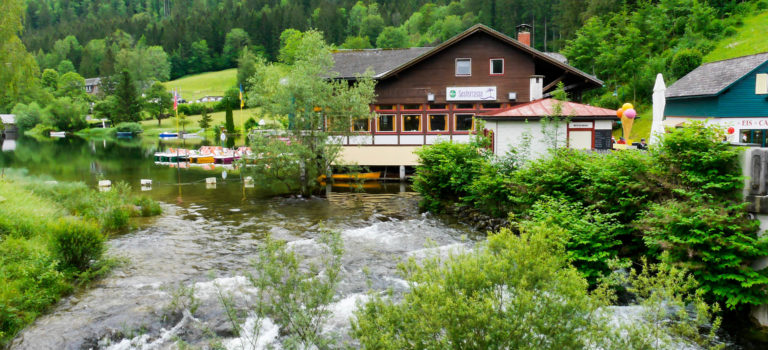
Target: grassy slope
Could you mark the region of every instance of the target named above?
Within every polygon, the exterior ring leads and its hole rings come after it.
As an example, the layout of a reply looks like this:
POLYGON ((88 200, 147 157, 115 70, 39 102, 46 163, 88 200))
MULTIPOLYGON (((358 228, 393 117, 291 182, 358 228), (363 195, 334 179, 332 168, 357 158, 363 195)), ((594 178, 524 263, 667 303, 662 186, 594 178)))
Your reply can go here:
MULTIPOLYGON (((161 124, 159 126, 156 119, 142 121, 141 123, 144 130, 144 136, 155 136, 164 131, 176 131, 177 129, 175 118, 169 118, 167 119, 163 119, 161 124)), ((258 111, 258 109, 243 109, 242 114, 240 110, 233 111, 233 115, 235 124, 239 129, 249 118, 253 117, 259 121, 259 117, 255 115, 258 111)), ((184 129, 188 132, 197 132, 200 128, 198 123, 201 118, 200 114, 186 117, 189 122, 185 125, 184 129)), ((225 112, 208 113, 212 117, 211 126, 217 125, 225 122, 225 112)), ((181 130, 181 126, 179 126, 179 130, 181 130)))
POLYGON ((744 18, 742 27, 738 28, 738 32, 734 36, 723 38, 716 44, 715 49, 703 58, 704 63, 764 52, 768 51, 768 40, 765 40, 765 36, 768 31, 768 10, 757 15, 744 18))
POLYGON ((224 92, 229 89, 236 86, 237 78, 237 69, 236 68, 215 72, 210 72, 187 76, 163 84, 169 91, 172 89, 180 89, 180 95, 188 101, 192 101, 208 95, 213 96, 223 96, 224 92))

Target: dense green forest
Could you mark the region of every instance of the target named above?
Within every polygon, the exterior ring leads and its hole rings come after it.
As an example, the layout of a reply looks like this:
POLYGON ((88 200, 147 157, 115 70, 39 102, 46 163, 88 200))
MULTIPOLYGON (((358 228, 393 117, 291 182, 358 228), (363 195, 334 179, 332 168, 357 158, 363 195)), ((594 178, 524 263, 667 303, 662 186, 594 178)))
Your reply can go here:
POLYGON ((108 76, 127 68, 137 82, 152 78, 163 81, 191 74, 235 67, 244 47, 270 60, 277 60, 283 31, 290 28, 303 31, 314 27, 324 33, 326 41, 342 48, 400 47, 436 45, 476 23, 483 23, 512 36, 516 26, 524 22, 533 25, 533 45, 541 51, 563 51, 574 65, 606 81, 606 88, 594 93, 595 102, 610 107, 624 100, 643 101, 637 92, 649 89, 656 71, 674 80, 700 63, 700 57, 712 49, 714 41, 736 32, 743 16, 767 7, 765 1, 725 0, 494 0, 427 1, 421 0, 366 1, 344 0, 114 0, 107 1, 26 0, 23 41, 42 69, 55 69, 61 74, 74 70, 84 77, 108 76))
POLYGON ((153 80, 164 81, 191 74, 236 67, 257 56, 276 61, 281 48, 294 32, 315 28, 323 32, 326 42, 340 48, 391 48, 435 45, 477 23, 483 23, 514 37, 517 24, 526 23, 533 25, 533 47, 543 51, 563 52, 573 65, 604 80, 605 86, 586 96, 588 102, 607 107, 616 107, 627 100, 643 106, 650 98, 650 90, 656 73, 663 72, 668 82, 672 82, 700 64, 703 57, 719 43, 739 32, 745 18, 768 8, 768 0, 475 0, 446 1, 403 0, 385 1, 325 0, 112 0, 108 1, 34 0, 13 0, 8 4, 18 4, 23 8, 7 10, 6 14, 20 10, 22 22, 4 22, 19 38, 7 41, 4 50, 17 53, 26 49, 32 56, 16 56, 16 72, 7 72, 16 86, 2 93, 0 110, 11 111, 16 102, 50 104, 51 98, 42 98, 34 89, 24 92, 25 85, 36 84, 21 77, 37 76, 54 92, 58 87, 57 79, 73 72, 82 77, 109 77, 105 91, 113 92, 119 73, 128 71, 140 90, 147 89, 153 80))

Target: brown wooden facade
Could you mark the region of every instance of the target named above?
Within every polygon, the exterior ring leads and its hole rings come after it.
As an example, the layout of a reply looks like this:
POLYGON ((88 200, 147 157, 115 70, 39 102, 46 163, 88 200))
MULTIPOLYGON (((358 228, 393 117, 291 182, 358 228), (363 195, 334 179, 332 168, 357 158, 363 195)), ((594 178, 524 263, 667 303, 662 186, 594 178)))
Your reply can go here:
POLYGON ((440 140, 469 141, 469 135, 476 131, 475 116, 498 111, 547 96, 558 82, 563 82, 572 99, 578 100, 582 91, 601 86, 601 81, 568 65, 554 56, 540 52, 520 42, 483 25, 477 25, 434 48, 407 49, 401 52, 382 50, 341 52, 337 63, 344 79, 353 80, 355 75, 361 73, 367 68, 373 68, 376 81, 376 102, 370 107, 378 116, 370 121, 362 120, 354 124, 355 135, 347 137, 342 142, 347 145, 394 146, 418 146, 435 143, 440 140), (476 89, 493 88, 495 99, 460 98, 447 96, 449 88, 476 89), (533 79, 538 79, 538 92, 533 87, 533 79), (360 59, 353 59, 358 52, 360 59))

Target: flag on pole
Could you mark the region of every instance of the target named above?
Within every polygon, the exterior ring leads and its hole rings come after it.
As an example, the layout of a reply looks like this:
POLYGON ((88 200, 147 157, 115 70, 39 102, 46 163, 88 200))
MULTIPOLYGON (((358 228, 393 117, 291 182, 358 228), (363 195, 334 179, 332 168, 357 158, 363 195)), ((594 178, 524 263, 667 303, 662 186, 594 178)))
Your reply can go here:
POLYGON ((240 106, 241 110, 244 106, 244 93, 243 89, 242 84, 239 85, 239 90, 240 106))
POLYGON ((173 90, 174 100, 173 109, 176 110, 177 110, 178 106, 178 95, 175 89, 173 90))

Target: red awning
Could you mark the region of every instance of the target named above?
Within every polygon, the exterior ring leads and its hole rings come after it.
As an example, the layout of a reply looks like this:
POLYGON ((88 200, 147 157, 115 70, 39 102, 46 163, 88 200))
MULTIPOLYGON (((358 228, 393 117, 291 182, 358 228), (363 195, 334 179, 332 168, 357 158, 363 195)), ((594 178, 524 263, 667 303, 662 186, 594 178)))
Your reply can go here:
MULTIPOLYGON (((500 111, 490 112, 479 115, 481 117, 488 117, 489 120, 495 117, 516 117, 525 118, 542 117, 555 114, 554 109, 555 103, 560 101, 549 98, 514 106, 500 111)), ((579 117, 611 117, 615 119, 619 119, 616 115, 616 111, 609 109, 591 106, 573 102, 562 102, 562 116, 579 117)))

